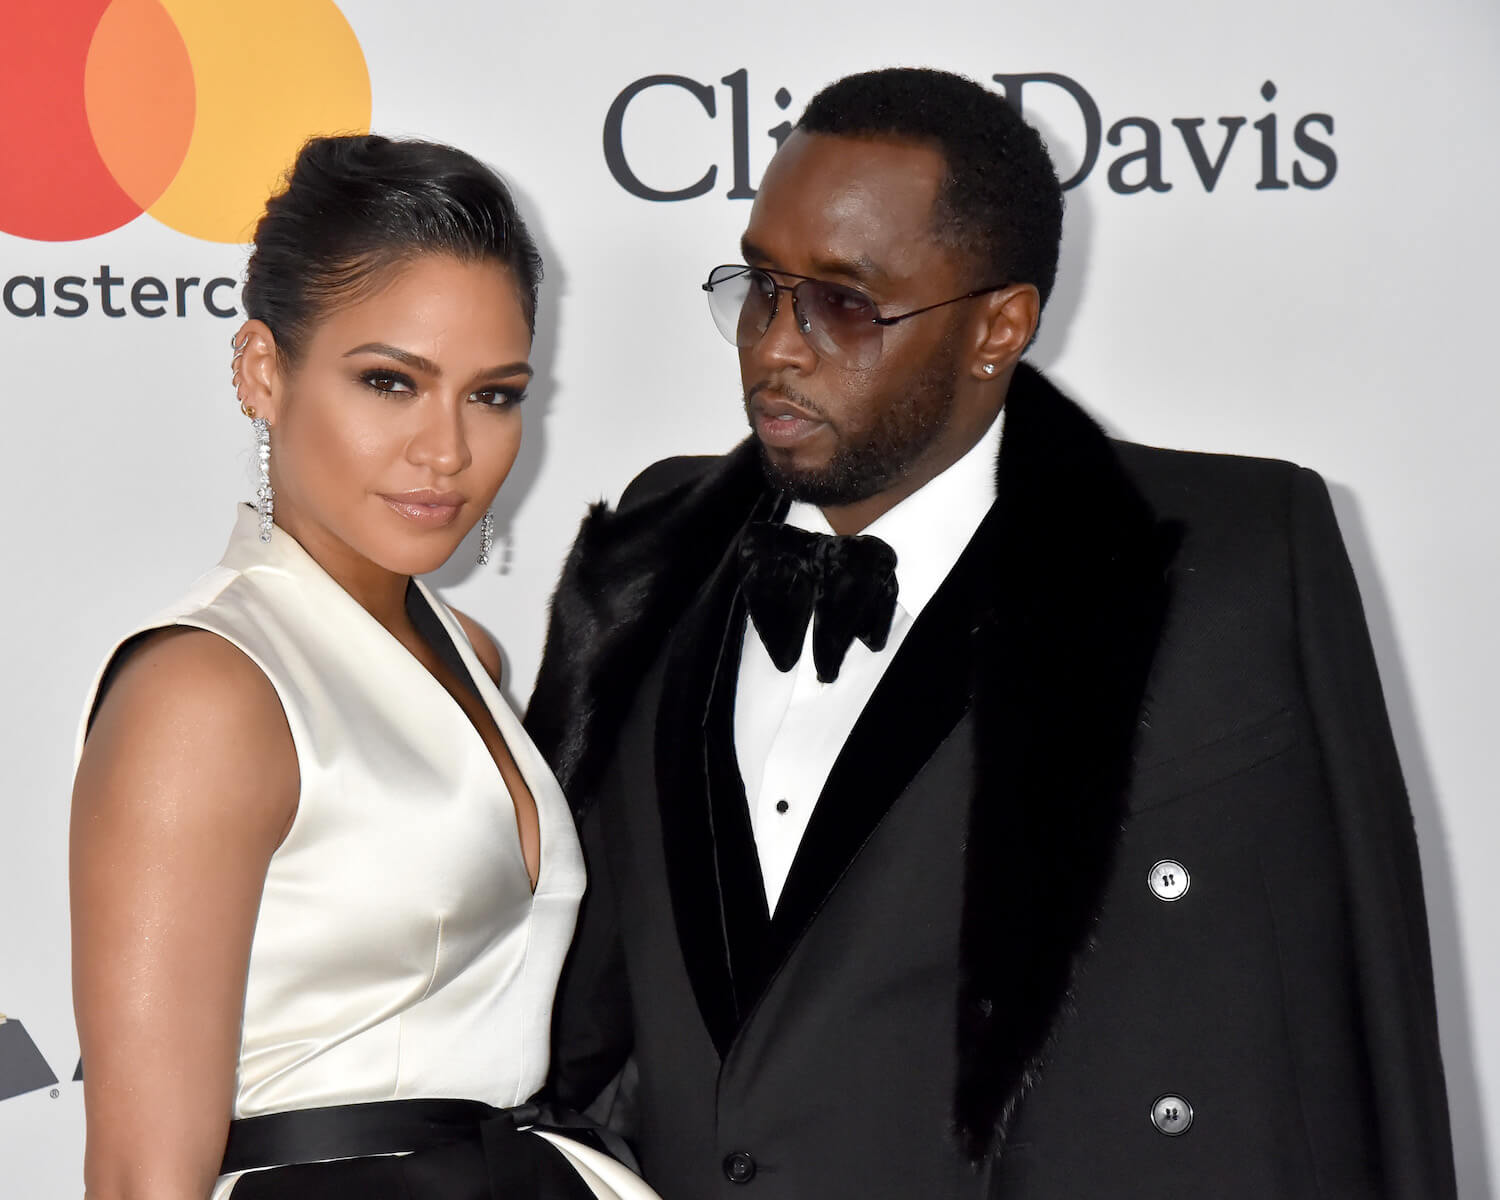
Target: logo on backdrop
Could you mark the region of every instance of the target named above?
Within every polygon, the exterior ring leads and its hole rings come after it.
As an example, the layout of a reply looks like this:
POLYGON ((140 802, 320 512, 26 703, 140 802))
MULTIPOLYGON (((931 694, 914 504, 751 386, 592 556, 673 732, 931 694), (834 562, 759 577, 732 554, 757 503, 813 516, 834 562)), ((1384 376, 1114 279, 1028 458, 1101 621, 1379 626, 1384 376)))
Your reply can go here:
MULTIPOLYGON (((372 109, 369 75, 359 42, 332 0, 259 0, 253 5, 226 5, 217 0, 20 0, 0 14, 0 44, 6 48, 0 96, 0 232, 33 241, 72 242, 107 234, 145 214, 173 230, 216 244, 246 242, 262 206, 306 137, 317 132, 367 132, 372 109)), ((223 293, 235 283, 227 278, 123 279, 106 266, 52 279, 8 272, 0 298, 11 316, 187 316, 191 309, 226 319, 239 314, 223 293)))
POLYGON ((0 1012, 0 1101, 56 1084, 58 1080, 20 1021, 8 1018, 0 1012))
MULTIPOLYGON (((1096 98, 1077 80, 1056 72, 992 75, 1001 94, 1025 117, 1028 99, 1082 132, 1082 155, 1062 186, 1067 190, 1079 186, 1103 165, 1104 181, 1112 192, 1123 195, 1169 192, 1178 186, 1213 193, 1230 160, 1253 160, 1256 191, 1320 190, 1334 181, 1338 165, 1333 145, 1334 117, 1317 111, 1291 118, 1272 107, 1279 90, 1271 79, 1261 84, 1249 115, 1171 117, 1165 121, 1138 115, 1121 116, 1108 125, 1096 98)), ((746 67, 719 79, 728 104, 714 85, 676 74, 649 75, 630 82, 619 92, 605 115, 602 149, 608 170, 622 189, 643 200, 662 202, 689 200, 715 192, 724 173, 730 177, 725 199, 752 199, 750 114, 754 95, 746 67), (638 167, 630 152, 648 140, 658 145, 678 143, 691 122, 717 121, 727 115, 723 150, 715 160, 676 180, 638 167), (628 138, 625 127, 633 105, 647 96, 652 127, 632 119, 628 138), (669 95, 682 97, 681 104, 666 104, 669 95)), ((792 120, 783 120, 764 131, 778 149, 792 130, 792 120)), ((786 111, 794 99, 783 86, 772 97, 778 110, 786 111)))

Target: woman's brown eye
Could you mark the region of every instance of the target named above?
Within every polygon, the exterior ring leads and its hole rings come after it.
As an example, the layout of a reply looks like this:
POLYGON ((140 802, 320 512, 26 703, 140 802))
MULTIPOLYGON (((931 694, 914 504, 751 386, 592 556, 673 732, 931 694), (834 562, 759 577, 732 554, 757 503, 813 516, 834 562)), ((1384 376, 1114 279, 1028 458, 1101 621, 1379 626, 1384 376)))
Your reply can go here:
POLYGON ((481 403, 488 407, 497 408, 507 408, 521 403, 527 395, 523 389, 507 389, 488 389, 475 393, 475 398, 481 403))
POLYGON ((407 392, 415 390, 410 380, 402 375, 379 371, 368 371, 361 374, 360 381, 374 390, 385 393, 394 393, 407 392))

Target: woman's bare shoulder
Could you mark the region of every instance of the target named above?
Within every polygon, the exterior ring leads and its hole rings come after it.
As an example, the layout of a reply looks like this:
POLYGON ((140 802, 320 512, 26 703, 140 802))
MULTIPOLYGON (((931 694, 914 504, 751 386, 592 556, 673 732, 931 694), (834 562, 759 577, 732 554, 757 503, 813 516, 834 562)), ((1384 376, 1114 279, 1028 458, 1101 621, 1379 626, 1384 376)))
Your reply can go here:
POLYGON ((97 791, 107 802, 128 803, 149 798, 225 809, 224 816, 259 830, 273 824, 281 835, 295 811, 298 781, 296 752, 281 701, 268 677, 241 649, 213 632, 189 627, 172 627, 143 634, 112 673, 107 691, 98 704, 80 762, 78 782, 84 792, 97 791))
POLYGON ((118 719, 159 724, 165 719, 207 725, 228 724, 241 732, 240 741, 263 732, 286 732, 286 722, 276 690, 260 667, 241 649, 216 633, 194 627, 174 626, 148 632, 126 648, 126 655, 113 672, 108 693, 100 700, 95 727, 114 711, 118 719))
POLYGON ((501 654, 492 637, 472 618, 456 609, 450 608, 450 610, 466 634, 481 664, 497 685, 500 683, 503 669, 501 654))

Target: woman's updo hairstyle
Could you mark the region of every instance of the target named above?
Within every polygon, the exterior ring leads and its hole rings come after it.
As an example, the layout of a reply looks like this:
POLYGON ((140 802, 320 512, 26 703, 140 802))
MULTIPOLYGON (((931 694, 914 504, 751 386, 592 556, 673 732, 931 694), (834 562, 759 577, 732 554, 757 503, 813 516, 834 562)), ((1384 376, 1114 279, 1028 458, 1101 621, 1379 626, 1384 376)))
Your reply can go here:
POLYGON ((448 254, 463 261, 493 260, 511 270, 527 323, 533 334, 542 260, 505 184, 493 171, 463 151, 435 142, 361 135, 312 138, 303 146, 281 192, 271 198, 256 228, 242 296, 246 314, 270 327, 283 361, 297 363, 317 322, 337 305, 350 303, 378 287, 388 269, 426 253, 448 254))

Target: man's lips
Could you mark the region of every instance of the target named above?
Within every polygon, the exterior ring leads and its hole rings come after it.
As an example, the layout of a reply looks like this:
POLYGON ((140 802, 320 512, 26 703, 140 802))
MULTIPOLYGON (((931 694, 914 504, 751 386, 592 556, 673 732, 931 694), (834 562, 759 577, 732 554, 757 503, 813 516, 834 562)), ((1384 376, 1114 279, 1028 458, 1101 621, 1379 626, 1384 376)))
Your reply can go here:
POLYGON ((397 513, 418 524, 431 527, 440 527, 449 524, 456 519, 466 500, 462 495, 452 492, 439 492, 425 489, 414 491, 390 494, 381 494, 381 498, 397 513))
POLYGON ((758 437, 765 446, 789 447, 804 441, 826 425, 824 419, 809 410, 791 402, 779 393, 768 391, 753 392, 749 404, 753 426, 758 437))
POLYGON ((809 409, 798 405, 786 398, 784 394, 770 389, 752 390, 750 404, 753 412, 757 415, 764 415, 775 418, 786 416, 796 419, 820 421, 820 417, 809 409))

